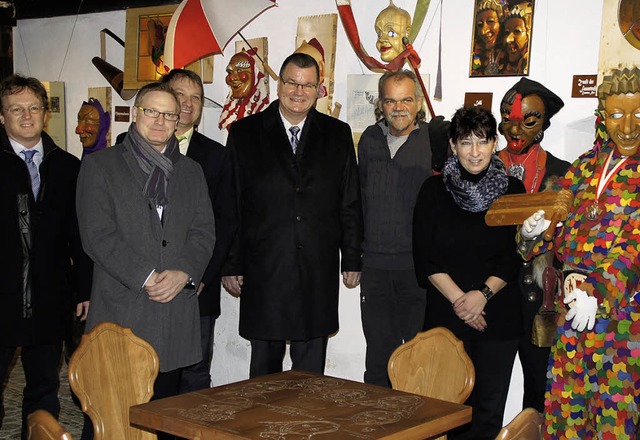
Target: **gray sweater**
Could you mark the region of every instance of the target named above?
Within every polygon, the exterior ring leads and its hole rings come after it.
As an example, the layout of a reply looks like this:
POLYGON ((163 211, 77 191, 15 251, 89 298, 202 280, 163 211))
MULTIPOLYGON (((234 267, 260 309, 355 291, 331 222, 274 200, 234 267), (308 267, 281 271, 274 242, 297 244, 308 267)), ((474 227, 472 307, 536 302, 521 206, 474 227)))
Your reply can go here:
POLYGON ((421 121, 418 127, 414 129, 392 159, 387 141, 388 126, 382 121, 367 128, 361 136, 358 146, 358 159, 364 218, 363 265, 379 269, 400 270, 413 268, 412 247, 412 223, 414 206, 420 188, 425 179, 431 176, 431 152, 427 124, 421 121))

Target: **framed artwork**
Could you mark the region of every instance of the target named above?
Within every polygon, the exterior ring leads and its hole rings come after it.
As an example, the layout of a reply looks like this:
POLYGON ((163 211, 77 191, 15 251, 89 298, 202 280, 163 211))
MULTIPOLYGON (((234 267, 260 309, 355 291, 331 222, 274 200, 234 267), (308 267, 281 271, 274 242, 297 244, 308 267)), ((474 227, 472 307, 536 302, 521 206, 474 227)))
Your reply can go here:
POLYGON ((475 0, 469 75, 473 77, 482 76, 525 76, 529 75, 530 53, 532 35, 534 0, 475 0))
POLYGON ((334 89, 334 76, 336 45, 337 22, 338 14, 327 14, 325 15, 298 17, 298 22, 295 51, 305 53, 313 57, 318 63, 320 70, 320 83, 318 87, 318 97, 316 105, 316 109, 322 113, 327 114, 332 114, 333 110, 332 104, 334 89))
POLYGON ((45 122, 44 130, 49 134, 56 144, 67 151, 66 134, 66 113, 65 90, 65 83, 54 81, 42 81, 48 96, 49 102, 49 110, 45 122))
MULTIPOLYGON (((125 47, 124 78, 124 89, 138 89, 150 82, 155 81, 169 71, 164 64, 164 43, 171 18, 178 5, 167 5, 151 7, 127 9, 126 16, 125 47)), ((186 69, 194 71, 200 75, 204 83, 211 83, 213 79, 213 56, 209 56, 188 65, 186 69)))

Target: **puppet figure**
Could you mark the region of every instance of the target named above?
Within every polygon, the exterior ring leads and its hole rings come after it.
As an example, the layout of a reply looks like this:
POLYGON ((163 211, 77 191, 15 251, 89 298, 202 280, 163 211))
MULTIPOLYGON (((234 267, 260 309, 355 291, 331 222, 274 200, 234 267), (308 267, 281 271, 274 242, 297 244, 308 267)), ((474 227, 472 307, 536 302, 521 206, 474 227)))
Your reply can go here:
POLYGON ((219 123, 219 128, 226 128, 235 121, 255 113, 259 112, 269 104, 269 95, 267 89, 268 80, 262 71, 260 71, 256 65, 255 51, 251 49, 248 51, 241 51, 232 56, 226 70, 227 72, 226 83, 230 88, 230 92, 225 101, 219 123))
POLYGON ((375 29, 377 36, 376 48, 380 52, 380 56, 383 61, 388 62, 392 61, 405 50, 405 42, 408 42, 408 38, 411 31, 411 16, 407 11, 394 5, 392 0, 390 0, 389 6, 381 11, 376 18, 375 29))
POLYGON ((83 158, 87 155, 103 149, 107 147, 107 136, 110 126, 110 114, 104 111, 103 107, 97 99, 93 98, 89 98, 88 102, 83 102, 78 114, 78 124, 74 132, 79 135, 80 140, 83 147, 83 158))
POLYGON ((605 77, 598 89, 599 109, 608 135, 575 161, 564 176, 558 180, 556 187, 570 190, 574 196, 573 204, 564 225, 557 227, 553 241, 543 242, 542 233, 550 222, 544 218, 544 211, 538 211, 524 222, 519 234, 519 251, 526 257, 553 249, 562 263, 565 274, 564 300, 559 301, 558 326, 549 362, 547 391, 545 398, 545 439, 590 439, 615 440, 636 438, 640 397, 640 305, 637 297, 640 281, 640 165, 640 68, 614 69, 611 75, 605 77))
MULTIPOLYGON (((498 153, 506 168, 509 175, 516 177, 523 182, 528 193, 535 193, 552 187, 554 181, 565 174, 570 164, 546 151, 541 145, 545 130, 550 126, 550 119, 565 105, 560 97, 538 82, 522 77, 505 95, 500 106, 501 120, 499 131, 506 138, 507 146, 498 153)), ((524 384, 523 408, 532 407, 542 413, 544 406, 544 396, 546 385, 546 373, 550 349, 548 345, 532 344, 532 329, 535 317, 543 302, 542 275, 547 266, 553 263, 553 253, 546 253, 522 264, 519 276, 523 322, 523 330, 518 349, 518 353, 523 370, 524 384)))

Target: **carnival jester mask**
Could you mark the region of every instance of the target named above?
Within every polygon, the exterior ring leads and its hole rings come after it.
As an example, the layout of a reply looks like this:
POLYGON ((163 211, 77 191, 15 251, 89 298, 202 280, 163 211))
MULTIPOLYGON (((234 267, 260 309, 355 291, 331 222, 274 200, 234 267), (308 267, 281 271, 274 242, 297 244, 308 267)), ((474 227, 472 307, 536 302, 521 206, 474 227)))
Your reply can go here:
POLYGON ((543 136, 545 116, 545 106, 543 100, 537 95, 528 95, 523 98, 519 92, 515 97, 512 104, 503 101, 500 108, 501 118, 500 131, 505 136, 507 143, 507 149, 514 154, 520 154, 524 152, 532 145, 541 141, 543 136))
POLYGON ((640 91, 635 93, 617 94, 608 96, 605 100, 603 113, 605 120, 605 126, 609 136, 616 146, 617 151, 624 156, 632 156, 636 154, 640 145, 640 91))

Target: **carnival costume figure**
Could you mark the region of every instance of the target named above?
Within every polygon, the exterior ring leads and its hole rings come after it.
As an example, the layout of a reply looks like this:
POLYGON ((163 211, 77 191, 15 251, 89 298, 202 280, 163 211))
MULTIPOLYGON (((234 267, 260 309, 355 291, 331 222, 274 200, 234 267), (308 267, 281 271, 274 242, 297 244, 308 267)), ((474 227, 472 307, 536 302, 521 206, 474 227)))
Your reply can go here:
MULTIPOLYGON (((554 180, 564 175, 571 164, 552 155, 541 146, 544 133, 550 125, 550 120, 564 105, 563 101, 554 93, 538 82, 522 77, 505 95, 500 105, 501 119, 499 130, 507 142, 507 147, 497 153, 505 165, 508 175, 516 177, 524 182, 527 193, 534 193, 550 189, 554 180)), ((546 268, 554 263, 553 253, 545 253, 523 263, 519 273, 520 301, 523 317, 523 332, 518 348, 518 353, 523 371, 524 385, 523 408, 532 407, 541 412, 543 411, 547 367, 550 350, 550 342, 543 343, 532 340, 533 327, 535 323, 535 318, 543 303, 543 275, 546 268)), ((553 334, 553 327, 548 331, 553 334)))
POLYGON ((638 191, 640 184, 640 117, 640 68, 625 68, 605 77, 598 90, 599 111, 607 131, 591 150, 579 157, 556 186, 570 190, 574 196, 573 205, 564 224, 556 230, 554 240, 545 243, 540 235, 550 225, 540 210, 526 220, 519 233, 520 251, 526 257, 553 249, 565 267, 565 284, 573 283, 576 287, 559 300, 558 325, 548 371, 549 381, 545 398, 545 439, 635 439, 640 398, 640 305, 634 296, 638 291, 640 279, 640 198, 638 191))

